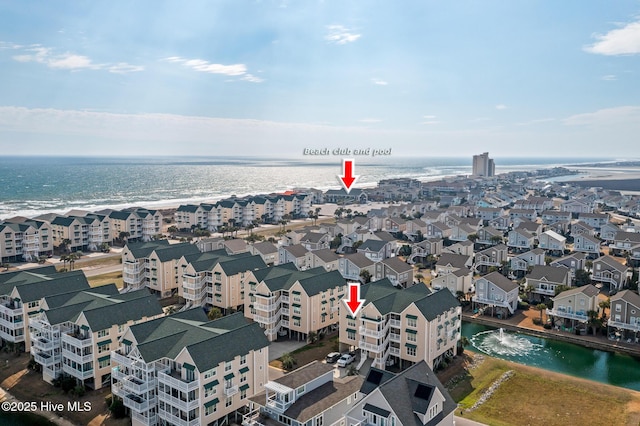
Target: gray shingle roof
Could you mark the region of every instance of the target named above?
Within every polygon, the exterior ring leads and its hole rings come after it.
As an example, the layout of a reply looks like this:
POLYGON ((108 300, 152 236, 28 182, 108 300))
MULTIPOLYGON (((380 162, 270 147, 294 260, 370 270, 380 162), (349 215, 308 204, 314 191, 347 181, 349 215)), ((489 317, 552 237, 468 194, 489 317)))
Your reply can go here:
POLYGON ((566 281, 567 275, 570 271, 564 267, 557 267, 545 265, 534 265, 531 271, 526 277, 536 280, 540 280, 544 278, 548 281, 556 283, 561 283, 566 281))
MULTIPOLYGON (((421 361, 382 383, 378 389, 392 408, 402 425, 407 426, 429 426, 436 425, 455 410, 457 405, 447 391, 424 361, 421 361), (434 389, 438 389, 445 399, 442 411, 425 425, 414 412, 426 413, 430 399, 433 395, 434 389)), ((363 384, 361 391, 365 388, 363 384)))
POLYGON ((499 288, 506 292, 509 292, 519 287, 519 285, 504 276, 498 272, 493 272, 489 274, 481 278, 483 278, 492 283, 499 288))
POLYGON ((466 267, 466 263, 470 260, 470 256, 463 255, 459 254, 449 253, 443 253, 438 260, 436 264, 438 266, 445 266, 450 265, 456 268, 461 268, 466 267))
POLYGON ((596 297, 599 293, 599 289, 593 285, 589 284, 584 286, 573 288, 562 292, 552 299, 554 300, 582 293, 589 297, 596 297))

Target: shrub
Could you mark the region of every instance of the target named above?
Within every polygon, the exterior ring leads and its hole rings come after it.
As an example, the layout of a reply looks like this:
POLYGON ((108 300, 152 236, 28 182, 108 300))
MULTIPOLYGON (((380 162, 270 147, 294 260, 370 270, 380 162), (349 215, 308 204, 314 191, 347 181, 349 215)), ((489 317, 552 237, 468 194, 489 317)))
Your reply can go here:
POLYGON ((533 324, 538 325, 542 325, 542 321, 541 319, 536 317, 537 318, 533 318, 533 324))
POLYGON ((109 409, 111 412, 114 418, 118 419, 119 418, 124 418, 126 415, 125 407, 121 399, 114 398, 112 403, 109 409))
POLYGON ((550 323, 545 323, 543 326, 544 328, 549 330, 550 328, 551 330, 552 326, 550 323))
POLYGON ((518 309, 524 310, 528 310, 530 306, 528 302, 524 301, 519 301, 518 304, 518 309))
POLYGON ((76 385, 72 390, 71 392, 74 396, 78 397, 82 397, 86 392, 84 386, 80 385, 76 385))

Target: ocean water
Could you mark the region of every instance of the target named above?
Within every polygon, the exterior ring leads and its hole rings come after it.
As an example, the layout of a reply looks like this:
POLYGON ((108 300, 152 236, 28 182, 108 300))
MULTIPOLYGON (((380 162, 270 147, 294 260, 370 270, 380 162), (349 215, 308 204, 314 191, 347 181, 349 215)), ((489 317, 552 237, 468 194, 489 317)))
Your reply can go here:
MULTIPOLYGON (((312 187, 320 189, 341 188, 337 177, 342 171, 342 157, 330 156, 320 159, 279 159, 259 157, 168 157, 131 158, 79 157, 0 157, 0 219, 18 215, 30 217, 47 212, 63 213, 71 209, 99 210, 105 208, 121 208, 133 205, 159 207, 219 199, 227 196, 276 192, 298 187, 312 187)), ((364 157, 355 159, 355 174, 360 176, 355 187, 374 186, 381 178, 412 177, 425 181, 453 175, 469 174, 471 170, 471 158, 402 158, 392 157, 381 158, 364 157)), ((496 173, 514 170, 528 170, 559 165, 602 161, 602 158, 496 158, 496 173)))

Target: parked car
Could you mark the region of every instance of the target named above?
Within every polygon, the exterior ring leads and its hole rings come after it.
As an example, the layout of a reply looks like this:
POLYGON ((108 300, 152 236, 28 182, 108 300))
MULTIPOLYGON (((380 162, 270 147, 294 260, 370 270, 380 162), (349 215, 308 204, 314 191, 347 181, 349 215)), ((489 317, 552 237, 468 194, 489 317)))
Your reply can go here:
POLYGON ((326 357, 326 362, 327 364, 331 364, 336 363, 341 356, 342 355, 338 352, 330 352, 326 357))
POLYGON ((351 355, 347 353, 348 354, 344 354, 338 359, 337 364, 340 367, 345 367, 350 364, 354 362, 355 358, 351 355))

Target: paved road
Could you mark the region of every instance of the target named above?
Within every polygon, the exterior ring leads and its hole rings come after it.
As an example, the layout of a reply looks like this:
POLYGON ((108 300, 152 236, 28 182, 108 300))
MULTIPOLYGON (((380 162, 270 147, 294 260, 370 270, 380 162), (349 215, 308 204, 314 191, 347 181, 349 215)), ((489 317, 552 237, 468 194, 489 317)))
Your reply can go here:
POLYGON ((97 267, 92 267, 82 268, 86 276, 89 277, 115 272, 122 272, 123 267, 122 264, 116 264, 114 265, 103 266, 97 267))
POLYGON ((486 426, 486 425, 472 420, 461 417, 459 417, 454 415, 454 422, 456 426, 486 426))

